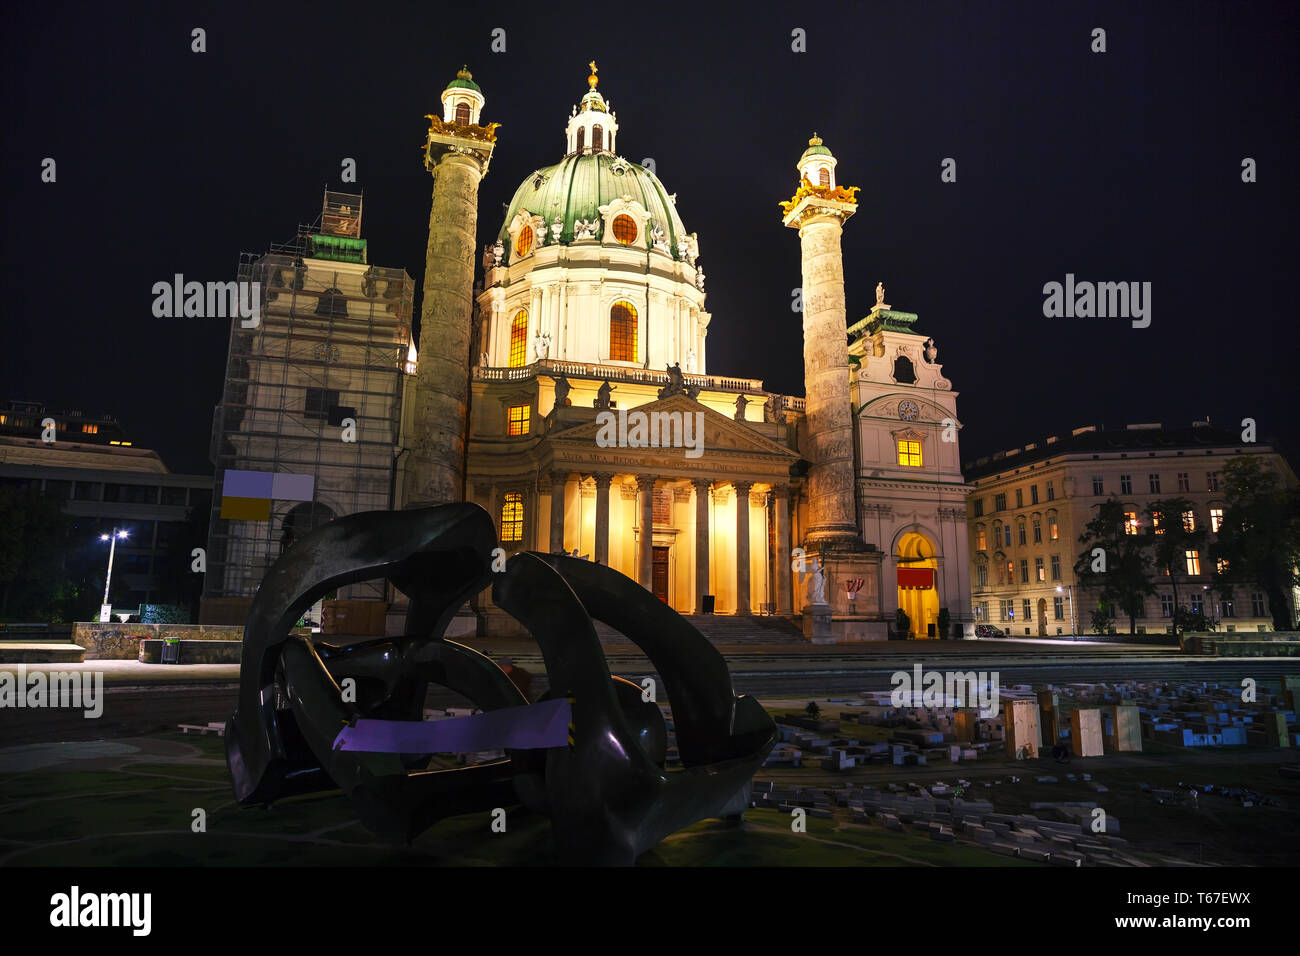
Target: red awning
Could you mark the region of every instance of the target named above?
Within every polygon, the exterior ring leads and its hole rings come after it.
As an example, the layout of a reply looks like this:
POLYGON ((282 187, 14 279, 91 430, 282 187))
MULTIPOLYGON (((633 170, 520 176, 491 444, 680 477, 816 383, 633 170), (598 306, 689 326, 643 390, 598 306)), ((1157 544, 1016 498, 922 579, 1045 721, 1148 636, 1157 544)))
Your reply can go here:
POLYGON ((899 588, 918 589, 932 589, 934 585, 934 569, 926 568, 913 569, 909 568, 899 568, 897 574, 897 584, 899 588))

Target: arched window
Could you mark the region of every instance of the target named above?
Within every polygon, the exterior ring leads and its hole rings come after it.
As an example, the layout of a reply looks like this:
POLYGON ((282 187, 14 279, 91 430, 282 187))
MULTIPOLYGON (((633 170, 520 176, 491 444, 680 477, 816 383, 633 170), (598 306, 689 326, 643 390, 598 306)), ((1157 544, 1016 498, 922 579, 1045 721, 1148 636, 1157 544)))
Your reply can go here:
POLYGON ((613 221, 612 225, 614 237, 620 244, 627 245, 635 241, 637 234, 637 226, 635 221, 632 217, 625 214, 619 214, 613 221))
POLYGON ((593 130, 592 141, 593 152, 598 152, 604 150, 604 140, 603 129, 601 125, 594 125, 592 129, 593 130))
POLYGON ((585 127, 581 127, 577 129, 576 140, 576 151, 580 153, 585 149, 585 127))
POLYGON ((501 530, 501 542, 514 542, 521 541, 523 537, 524 515, 523 493, 512 492, 504 494, 502 502, 499 526, 501 530))
POLYGON ((324 291, 318 299, 315 314, 325 316, 348 316, 347 300, 338 288, 329 288, 324 291))
POLYGON ((629 302, 619 301, 612 306, 610 316, 610 360, 633 362, 637 361, 638 330, 637 325, 637 311, 629 302))
POLYGON ((461 103, 456 107, 455 114, 455 123, 462 125, 470 125, 471 110, 468 103, 461 103))
POLYGON ((525 223, 518 231, 515 242, 515 249, 516 257, 519 258, 527 255, 531 250, 534 238, 534 231, 530 224, 525 223))
POLYGON ((526 364, 527 344, 528 314, 526 310, 521 309, 516 314, 512 322, 510 333, 510 343, 508 361, 508 367, 521 367, 526 364))
POLYGON ((819 180, 819 185, 822 187, 830 187, 830 172, 828 168, 822 167, 819 172, 818 176, 819 180))
POLYGON ((900 384, 912 384, 916 381, 916 377, 913 364, 909 358, 903 355, 899 355, 896 359, 894 365, 894 380, 900 384))

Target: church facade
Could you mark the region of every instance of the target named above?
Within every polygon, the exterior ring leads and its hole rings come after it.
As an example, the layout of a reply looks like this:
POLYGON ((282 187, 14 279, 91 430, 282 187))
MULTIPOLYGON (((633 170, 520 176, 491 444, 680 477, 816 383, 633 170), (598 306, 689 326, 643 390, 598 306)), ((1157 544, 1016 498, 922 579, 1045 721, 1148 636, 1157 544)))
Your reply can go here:
MULTIPOLYGON (((798 231, 802 251, 806 397, 775 394, 754 378, 709 373, 703 246, 654 172, 617 154, 618 123, 600 91, 594 63, 586 92, 565 122, 565 154, 525 177, 485 246, 475 247, 477 188, 495 148, 495 125, 480 122, 485 96, 465 70, 442 92, 442 114, 430 116, 425 163, 434 177, 420 353, 407 363, 401 427, 394 508, 472 499, 493 514, 504 549, 577 553, 626 573, 681 613, 772 614, 799 618, 810 640, 884 640, 906 612, 909 632, 919 638, 972 633, 964 484, 959 468, 957 399, 930 339, 912 329, 918 318, 885 305, 882 286, 870 315, 851 325, 846 321, 840 231, 857 209, 856 190, 838 185, 835 156, 815 135, 798 161, 795 196, 783 205, 783 224, 798 231)), ((478 628, 495 633, 511 626, 484 593, 475 607, 478 628)))

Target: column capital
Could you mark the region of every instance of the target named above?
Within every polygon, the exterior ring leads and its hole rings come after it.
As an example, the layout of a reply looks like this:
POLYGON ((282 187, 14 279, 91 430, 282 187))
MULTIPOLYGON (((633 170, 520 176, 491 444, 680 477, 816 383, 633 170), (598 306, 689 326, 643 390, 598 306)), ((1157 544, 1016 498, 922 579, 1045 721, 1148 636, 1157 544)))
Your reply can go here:
POLYGON ((698 492, 707 492, 711 487, 713 479, 709 478, 692 478, 691 483, 698 492))
POLYGON ((639 491, 652 491, 656 482, 660 477, 657 475, 636 475, 635 478, 639 491))
POLYGON ((755 483, 751 481, 734 480, 731 482, 738 496, 747 496, 755 483))
POLYGON ((594 481, 598 489, 608 489, 611 485, 612 481, 614 477, 614 473, 604 472, 594 472, 589 475, 594 481))
POLYGON ((791 487, 788 483, 773 483, 771 486, 773 497, 779 500, 786 500, 790 497, 791 487))

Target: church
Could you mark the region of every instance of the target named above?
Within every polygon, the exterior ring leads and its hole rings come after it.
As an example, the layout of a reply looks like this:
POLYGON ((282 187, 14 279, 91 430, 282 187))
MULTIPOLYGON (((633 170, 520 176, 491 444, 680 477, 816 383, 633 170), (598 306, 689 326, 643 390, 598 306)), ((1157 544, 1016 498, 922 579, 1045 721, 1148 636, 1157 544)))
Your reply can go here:
MULTIPOLYGON (((300 228, 297 241, 246 261, 239 278, 264 284, 262 322, 252 330, 233 322, 225 388, 214 422, 215 491, 202 621, 238 624, 268 567, 297 537, 324 521, 359 511, 475 501, 493 515, 503 549, 573 553, 625 573, 682 614, 777 616, 794 622, 814 642, 973 636, 964 483, 960 468, 956 395, 915 315, 888 306, 882 284, 868 316, 848 322, 840 235, 858 209, 857 187, 841 186, 835 154, 814 134, 793 165, 789 200, 772 195, 773 242, 784 225, 799 239, 805 396, 774 394, 757 378, 711 373, 704 238, 688 229, 689 214, 654 172, 619 155, 620 127, 592 62, 586 90, 563 121, 564 146, 520 182, 501 221, 488 223, 480 245, 478 190, 497 145, 496 124, 484 121, 485 95, 465 69, 441 93, 441 111, 431 115, 422 154, 433 185, 418 350, 411 339, 413 288, 406 271, 371 265, 361 229, 361 196, 327 192, 319 226, 300 228)), ((398 633, 405 618, 400 593, 354 584, 339 599, 372 606, 360 616, 398 633)), ((510 634, 517 625, 483 593, 458 616, 447 634, 510 634)))
MULTIPOLYGON (((856 188, 839 185, 834 153, 814 134, 798 159, 781 222, 800 238, 806 397, 774 394, 757 378, 710 374, 703 239, 689 230, 675 197, 652 171, 620 156, 618 117, 608 108, 593 62, 585 93, 564 122, 565 148, 523 179, 484 247, 474 246, 478 188, 496 145, 495 124, 482 123, 485 96, 466 69, 443 90, 441 115, 431 115, 424 160, 434 179, 421 342, 404 407, 398 508, 465 499, 481 504, 496 520, 504 549, 575 553, 622 571, 683 614, 776 615, 798 619, 810 640, 885 640, 903 608, 914 637, 941 637, 941 611, 951 637, 972 634, 964 484, 960 469, 956 393, 943 374, 934 341, 915 329, 917 315, 890 308, 878 284, 875 309, 859 321, 847 323, 840 235, 857 208, 856 188), (666 436, 623 428, 609 441, 612 417, 666 423, 666 436)), ((483 595, 479 628, 498 634, 511 626, 483 595)))

